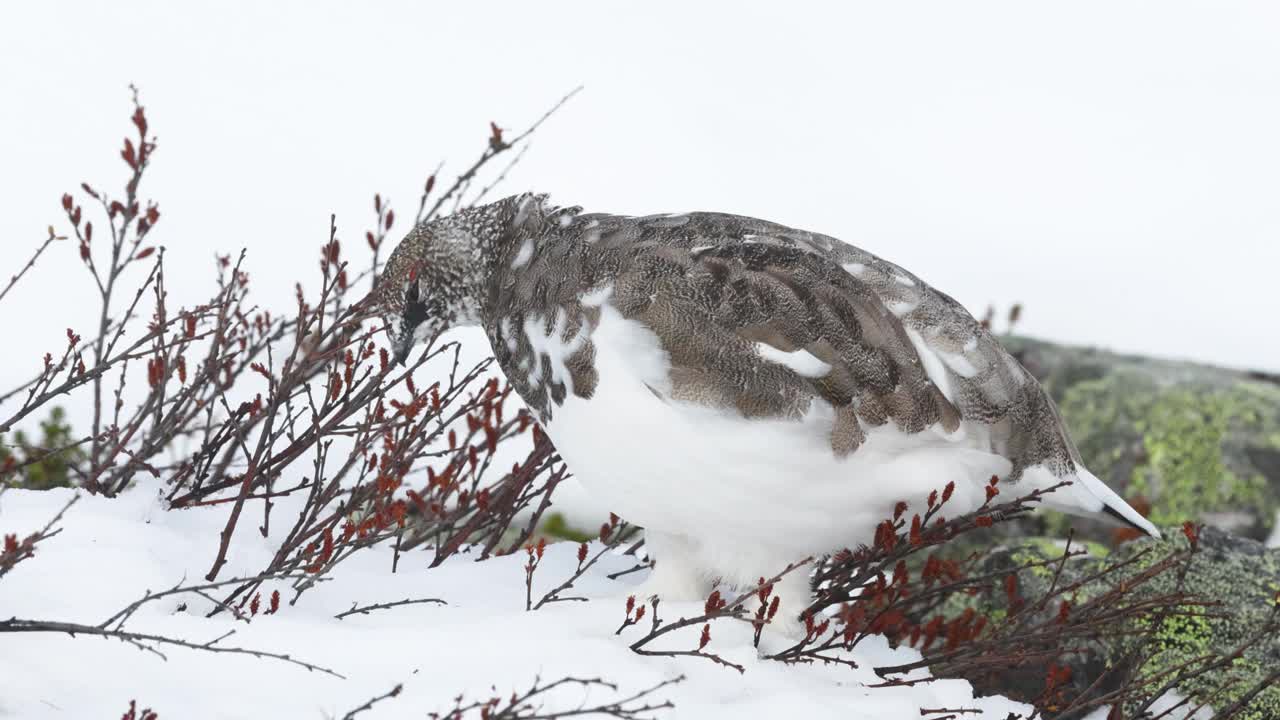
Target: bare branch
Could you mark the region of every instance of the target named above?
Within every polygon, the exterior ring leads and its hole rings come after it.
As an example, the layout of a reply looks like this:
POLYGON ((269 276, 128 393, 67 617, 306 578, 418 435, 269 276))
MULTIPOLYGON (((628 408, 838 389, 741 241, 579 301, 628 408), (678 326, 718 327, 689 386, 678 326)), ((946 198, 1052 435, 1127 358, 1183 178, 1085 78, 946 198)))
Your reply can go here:
POLYGON ((398 684, 389 691, 381 695, 376 696, 370 699, 363 704, 347 713, 343 716, 343 720, 352 720, 359 714, 370 709, 376 704, 384 700, 397 697, 402 691, 404 685, 398 684))
POLYGON ((355 603, 352 604, 352 608, 334 616, 335 618, 340 620, 352 615, 360 614, 365 615, 373 611, 393 608, 406 605, 425 604, 430 604, 447 605, 446 601, 435 598, 422 598, 420 599, 406 599, 398 601, 384 603, 380 603, 357 607, 355 603))
POLYGON ((287 654, 239 647, 227 647, 215 644, 235 633, 231 631, 205 643, 197 643, 177 638, 74 623, 11 618, 0 622, 0 633, 13 632, 42 632, 65 633, 72 636, 85 635, 118 639, 167 659, 155 646, 168 645, 214 653, 248 655, 259 658, 277 660, 343 679, 343 675, 331 669, 304 661, 287 654))

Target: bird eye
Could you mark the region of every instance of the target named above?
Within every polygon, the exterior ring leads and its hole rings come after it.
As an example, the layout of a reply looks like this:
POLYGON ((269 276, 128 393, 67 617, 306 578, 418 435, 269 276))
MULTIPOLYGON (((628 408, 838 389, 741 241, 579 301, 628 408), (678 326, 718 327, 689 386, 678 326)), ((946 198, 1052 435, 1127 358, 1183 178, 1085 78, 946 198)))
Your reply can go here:
POLYGON ((420 296, 419 283, 415 281, 410 283, 406 291, 404 309, 402 318, 406 326, 410 331, 426 319, 427 315, 426 305, 420 296))

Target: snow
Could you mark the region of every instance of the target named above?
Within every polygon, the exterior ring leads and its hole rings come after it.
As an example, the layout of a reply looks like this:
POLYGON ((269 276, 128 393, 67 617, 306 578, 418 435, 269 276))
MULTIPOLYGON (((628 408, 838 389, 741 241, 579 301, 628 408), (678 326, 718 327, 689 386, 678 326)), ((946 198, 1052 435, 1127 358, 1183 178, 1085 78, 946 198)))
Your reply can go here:
MULTIPOLYGON (((743 675, 699 658, 642 657, 627 649, 639 627, 616 637, 626 595, 645 575, 641 571, 611 582, 605 575, 633 566, 633 557, 604 557, 574 589, 592 599, 554 604, 525 613, 523 554, 478 562, 463 554, 429 570, 424 552, 406 554, 393 575, 390 548, 359 552, 293 605, 246 623, 224 616, 204 618, 208 603, 193 597, 166 598, 143 606, 126 628, 203 642, 235 629, 225 644, 286 653, 345 675, 340 679, 278 661, 169 647, 166 661, 116 640, 37 633, 6 635, 0 659, 0 718, 119 717, 132 698, 166 718, 335 718, 403 682, 404 692, 358 716, 363 719, 414 717, 449 709, 460 692, 474 698, 526 689, 538 677, 550 682, 566 675, 605 678, 628 694, 683 674, 688 679, 655 695, 676 705, 654 717, 717 719, 787 715, 810 718, 920 718, 919 708, 972 707, 983 713, 964 716, 1004 719, 1009 712, 1030 713, 1030 708, 1002 698, 973 698, 969 684, 958 680, 935 681, 910 688, 868 688, 876 679, 869 667, 917 659, 915 651, 889 649, 885 642, 868 642, 857 650, 862 667, 792 666, 758 659, 746 626, 717 621, 709 648, 746 667, 743 675), (423 597, 443 598, 449 605, 410 605, 337 620, 333 616, 353 606, 423 597)), ((164 509, 156 483, 143 481, 116 500, 84 495, 63 519, 61 533, 39 544, 36 554, 0 580, 0 616, 98 623, 145 592, 201 579, 207 571, 228 511, 225 505, 176 511, 164 509)), ((0 496, 0 532, 24 535, 43 526, 71 497, 69 489, 40 492, 11 490, 0 496)), ((278 538, 264 538, 243 521, 221 578, 252 575, 265 566, 278 538)), ((576 564, 574 543, 551 544, 534 578, 534 599, 569 576, 576 564)), ((548 697, 546 708, 568 709, 583 701, 582 690, 566 689, 548 697)), ((701 613, 698 603, 663 603, 663 618, 701 613)), ((692 648, 699 627, 670 646, 692 648)), ((280 527, 291 508, 285 500, 273 511, 280 527)), ((600 689, 588 692, 594 702, 610 698, 600 689)))

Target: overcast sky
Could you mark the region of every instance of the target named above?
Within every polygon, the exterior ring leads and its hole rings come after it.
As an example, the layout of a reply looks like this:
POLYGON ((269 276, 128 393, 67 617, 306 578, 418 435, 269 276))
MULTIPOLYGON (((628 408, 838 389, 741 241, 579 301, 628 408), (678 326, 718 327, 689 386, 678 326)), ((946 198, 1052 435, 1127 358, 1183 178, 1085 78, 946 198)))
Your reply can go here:
MULTIPOLYGON (((454 172, 481 149, 490 120, 515 131, 569 90, 582 83, 585 90, 543 128, 504 189, 549 191, 558 202, 627 215, 709 209, 747 214, 837 236, 903 265, 979 313, 988 305, 1025 304, 1023 332, 1057 340, 1241 366, 1280 369, 1280 36, 1280 6, 1273 3, 776 3, 611 3, 579 3, 215 3, 6 3, 0 21, 0 273, 6 279, 60 217, 59 197, 83 181, 115 188, 126 173, 118 153, 129 113, 127 84, 137 83, 160 143, 144 193, 158 200, 164 216, 153 238, 168 247, 172 293, 188 304, 208 296, 214 254, 249 249, 247 265, 265 305, 285 310, 299 277, 313 288, 331 211, 353 251, 371 221, 375 190, 408 217, 424 178, 440 159, 454 172)), ((94 316, 90 283, 68 242, 0 306, 5 350, 0 376, 6 387, 30 375, 45 350, 60 348, 68 325, 89 336, 94 316)))

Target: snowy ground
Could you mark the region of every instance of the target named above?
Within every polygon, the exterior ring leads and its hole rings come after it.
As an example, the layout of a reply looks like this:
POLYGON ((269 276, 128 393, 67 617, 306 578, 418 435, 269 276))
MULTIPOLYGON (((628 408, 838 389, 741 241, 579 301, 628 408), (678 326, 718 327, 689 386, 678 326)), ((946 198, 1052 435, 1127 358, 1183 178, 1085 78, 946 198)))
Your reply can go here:
MULTIPOLYGON (((606 557, 578 585, 590 602, 561 603, 525 613, 523 557, 507 557, 478 563, 463 555, 428 571, 423 553, 402 557, 398 573, 390 573, 391 552, 375 548, 338 567, 335 579, 303 595, 298 604, 245 624, 224 615, 206 620, 199 598, 165 599, 143 607, 127 628, 204 642, 234 628, 238 633, 223 643, 292 654, 345 675, 340 679, 277 661, 165 647, 167 661, 115 640, 42 634, 4 634, 0 662, 0 718, 119 718, 132 698, 156 711, 160 718, 337 718, 402 682, 404 693, 377 706, 359 718, 424 717, 427 712, 449 710, 456 696, 526 689, 538 676, 550 681, 566 675, 606 678, 627 694, 683 674, 688 680, 657 693, 676 705, 653 716, 669 718, 921 718, 920 708, 979 708, 983 713, 963 716, 1004 719, 1009 712, 1029 713, 1031 708, 1000 698, 975 698, 963 681, 937 681, 913 688, 873 689, 862 685, 876 680, 867 666, 915 660, 916 653, 882 646, 861 648, 864 669, 786 665, 758 660, 746 626, 719 624, 710 648, 747 667, 744 675, 699 658, 642 657, 629 651, 627 639, 612 634, 622 620, 624 599, 642 572, 613 581, 604 576, 633 565, 632 557, 606 557), (339 620, 333 616, 353 606, 423 597, 443 598, 449 605, 409 605, 339 620)), ((0 580, 0 616, 98 623, 145 592, 200 579, 209 568, 226 507, 168 512, 161 506, 155 485, 143 485, 112 501, 85 495, 65 516, 62 533, 40 544, 37 554, 0 580)), ((0 532, 24 535, 41 527, 69 499, 71 491, 10 491, 0 497, 0 532)), ((253 574, 265 564, 274 543, 247 528, 236 536, 225 577, 253 574)), ((569 576, 577 562, 573 543, 552 544, 535 578, 535 596, 569 576)), ((569 709, 583 702, 582 691, 568 690, 547 699, 546 709, 569 709)), ((699 605, 664 604, 664 618, 700 614, 699 605)), ((691 633, 672 644, 682 650, 697 642, 691 633)), ((591 700, 608 700, 608 691, 592 691, 591 700)))

